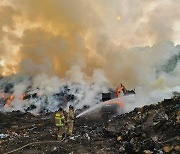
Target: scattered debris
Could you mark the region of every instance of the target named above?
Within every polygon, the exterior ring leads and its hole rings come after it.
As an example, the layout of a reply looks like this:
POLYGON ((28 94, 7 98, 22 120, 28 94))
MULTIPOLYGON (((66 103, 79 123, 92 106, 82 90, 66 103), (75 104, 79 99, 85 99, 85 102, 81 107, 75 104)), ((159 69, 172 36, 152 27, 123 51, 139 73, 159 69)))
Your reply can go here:
POLYGON ((168 153, 174 148, 171 146, 167 145, 163 147, 163 151, 167 153, 168 153))
POLYGON ((112 120, 104 122, 100 121, 96 122, 89 121, 79 118, 75 120, 75 130, 73 136, 66 138, 63 142, 56 141, 56 128, 54 124, 54 113, 45 113, 35 116, 27 112, 25 113, 17 111, 6 113, 0 113, 0 153, 43 153, 47 154, 52 153, 100 153, 114 154, 119 153, 143 153, 147 154, 158 153, 176 153, 180 152, 179 139, 180 141, 179 133, 180 127, 179 123, 180 115, 180 99, 167 99, 157 104, 135 109, 129 113, 123 114, 113 118, 112 120))
POLYGON ((8 134, 0 134, 0 138, 2 139, 8 137, 8 134))

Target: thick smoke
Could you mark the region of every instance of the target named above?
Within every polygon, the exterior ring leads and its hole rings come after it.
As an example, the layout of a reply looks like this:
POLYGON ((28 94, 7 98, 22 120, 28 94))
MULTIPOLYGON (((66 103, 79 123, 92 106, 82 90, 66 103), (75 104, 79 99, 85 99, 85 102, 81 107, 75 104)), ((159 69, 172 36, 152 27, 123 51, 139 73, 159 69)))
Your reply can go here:
POLYGON ((180 52, 179 39, 180 31, 178 30, 180 21, 180 4, 179 0, 159 0, 155 1, 133 0, 102 0, 104 1, 78 0, 74 1, 70 0, 12 0, 2 0, 0 3, 0 69, 2 76, 12 75, 11 77, 0 80, 3 92, 5 83, 9 81, 14 84, 13 91, 16 98, 14 102, 14 108, 20 109, 28 103, 20 104, 18 97, 25 92, 30 85, 32 90, 38 90, 42 98, 37 100, 30 98, 31 104, 37 103, 38 109, 36 107, 37 113, 42 107, 47 108, 53 111, 60 104, 54 99, 53 95, 60 91, 60 87, 67 85, 72 88, 69 93, 75 94, 76 98, 75 106, 80 107, 86 104, 92 105, 100 100, 99 93, 108 91, 109 88, 114 88, 122 82, 128 88, 136 88, 138 93, 138 98, 141 97, 142 101, 138 101, 140 105, 154 102, 166 97, 170 97, 170 93, 174 88, 178 89, 180 73, 180 65, 179 58, 180 52))

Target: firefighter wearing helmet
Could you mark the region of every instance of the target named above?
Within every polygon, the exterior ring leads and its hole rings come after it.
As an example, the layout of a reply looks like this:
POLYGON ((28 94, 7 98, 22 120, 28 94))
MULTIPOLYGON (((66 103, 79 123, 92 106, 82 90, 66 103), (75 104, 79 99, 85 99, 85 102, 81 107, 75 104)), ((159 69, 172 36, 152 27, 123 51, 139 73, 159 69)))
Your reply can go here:
POLYGON ((60 107, 58 111, 55 115, 55 119, 57 130, 57 140, 62 140, 63 139, 63 135, 65 135, 65 119, 63 111, 63 108, 60 107))
POLYGON ((67 125, 66 134, 69 136, 71 136, 73 132, 74 126, 74 107, 71 105, 70 104, 67 114, 67 125))

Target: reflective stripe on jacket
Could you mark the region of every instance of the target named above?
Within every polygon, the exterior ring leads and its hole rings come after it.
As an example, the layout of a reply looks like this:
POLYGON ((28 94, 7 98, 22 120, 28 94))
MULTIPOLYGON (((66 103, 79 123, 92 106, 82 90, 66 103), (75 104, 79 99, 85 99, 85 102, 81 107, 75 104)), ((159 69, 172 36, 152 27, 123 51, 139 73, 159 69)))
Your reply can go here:
POLYGON ((57 112, 55 116, 56 127, 57 125, 59 127, 64 126, 64 122, 65 118, 63 114, 64 113, 57 112))

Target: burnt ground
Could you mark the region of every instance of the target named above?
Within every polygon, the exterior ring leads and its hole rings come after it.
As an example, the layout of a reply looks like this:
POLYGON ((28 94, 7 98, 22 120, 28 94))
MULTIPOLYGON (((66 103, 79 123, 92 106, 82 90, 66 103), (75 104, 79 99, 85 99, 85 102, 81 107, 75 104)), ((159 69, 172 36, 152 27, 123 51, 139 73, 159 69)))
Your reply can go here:
POLYGON ((179 153, 180 151, 179 133, 180 123, 180 98, 169 99, 154 105, 146 106, 142 108, 135 108, 132 112, 117 116, 110 121, 104 122, 100 121, 98 122, 90 121, 80 118, 75 120, 75 128, 74 135, 69 139, 59 142, 56 141, 56 128, 54 125, 54 113, 43 114, 36 116, 29 113, 14 112, 8 113, 0 113, 0 153, 42 154, 41 153, 47 154, 64 153, 78 154, 79 153, 97 153, 101 154, 130 153, 128 154, 137 153, 179 153))

